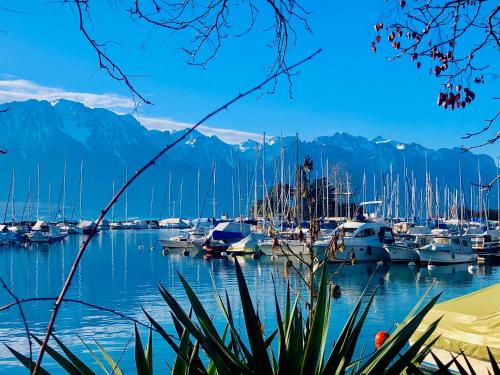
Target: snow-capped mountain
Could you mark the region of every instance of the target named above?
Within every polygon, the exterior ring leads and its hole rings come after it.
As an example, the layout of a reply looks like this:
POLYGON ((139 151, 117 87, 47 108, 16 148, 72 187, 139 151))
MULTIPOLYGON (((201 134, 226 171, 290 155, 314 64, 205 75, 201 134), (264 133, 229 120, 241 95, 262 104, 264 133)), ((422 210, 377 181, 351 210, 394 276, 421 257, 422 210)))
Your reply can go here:
MULTIPOLYGON (((156 152, 178 137, 181 132, 147 130, 131 115, 120 115, 104 109, 91 109, 80 103, 60 99, 52 102, 32 100, 9 103, 10 111, 0 114, 0 148, 8 150, 8 154, 0 155, 0 201, 7 199, 11 171, 15 168, 15 195, 18 220, 25 203, 28 190, 28 182, 31 178, 31 200, 36 195, 37 165, 40 165, 40 199, 46 216, 50 184, 52 213, 55 214, 57 204, 62 202, 61 192, 65 158, 67 162, 66 216, 74 210, 73 217, 78 216, 76 198, 81 163, 83 159, 83 214, 87 217, 94 216, 111 196, 114 182, 116 190, 124 181, 126 164, 129 176, 156 152)), ((423 184, 426 162, 433 179, 438 178, 438 183, 454 187, 459 185, 458 168, 460 159, 464 186, 469 187, 471 181, 477 182, 479 162, 482 181, 488 181, 497 173, 493 159, 488 155, 461 154, 459 148, 432 150, 417 144, 407 144, 379 137, 372 140, 342 132, 308 141, 297 141, 296 137, 270 138, 266 140, 266 184, 271 187, 280 158, 280 149, 284 149, 284 170, 288 181, 288 170, 292 171, 296 160, 303 161, 305 155, 310 155, 314 162, 313 177, 322 175, 321 164, 325 170, 327 161, 331 170, 335 165, 350 173, 354 190, 359 191, 364 171, 367 177, 367 193, 372 199, 373 173, 377 181, 392 167, 393 175, 399 174, 403 182, 403 164, 413 173, 419 183, 423 184)), ((129 190, 129 216, 150 217, 150 197, 154 197, 152 217, 168 216, 168 213, 192 217, 196 216, 198 170, 200 170, 200 199, 202 203, 210 184, 213 163, 215 163, 217 180, 216 191, 218 212, 232 212, 233 202, 237 214, 238 206, 246 207, 248 195, 251 200, 256 158, 256 142, 248 141, 238 145, 226 144, 215 136, 207 136, 195 131, 162 158, 159 163, 142 176, 129 190), (172 180, 169 200, 168 185, 170 175, 172 180), (181 179, 183 187, 181 207, 181 179), (238 189, 238 162, 240 187, 238 189), (238 194, 242 201, 238 205, 238 194)), ((114 209, 115 217, 124 217, 123 201, 114 209)), ((259 193, 261 188, 261 155, 259 155, 258 179, 259 193)), ((207 202, 203 215, 211 216, 210 206, 207 202)))

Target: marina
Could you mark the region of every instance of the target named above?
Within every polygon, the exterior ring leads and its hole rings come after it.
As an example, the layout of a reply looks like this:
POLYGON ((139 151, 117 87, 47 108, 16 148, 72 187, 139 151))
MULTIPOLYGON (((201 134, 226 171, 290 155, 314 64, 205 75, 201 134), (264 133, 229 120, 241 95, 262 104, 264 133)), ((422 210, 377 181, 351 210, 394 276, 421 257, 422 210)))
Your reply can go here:
POLYGON ((5 50, 0 70, 0 374, 140 375, 362 375, 397 374, 500 375, 500 140, 497 84, 500 46, 500 5, 496 2, 395 0, 360 3, 306 2, 298 0, 236 1, 110 1, 73 0, 58 2, 12 2, 0 7, 0 41, 5 50))
MULTIPOLYGON (((86 301, 101 306, 112 307, 122 313, 146 322, 140 306, 155 316, 168 331, 174 330, 170 316, 158 292, 157 286, 160 281, 186 307, 187 299, 179 288, 178 271, 188 280, 209 312, 213 313, 216 326, 223 330, 224 320, 220 314, 214 296, 212 278, 220 292, 227 291, 233 307, 238 326, 244 324, 237 290, 232 257, 207 261, 202 258, 171 253, 166 256, 162 255, 160 238, 177 236, 180 232, 173 230, 124 230, 122 231, 101 231, 89 247, 89 256, 83 260, 68 298, 86 301)), ((377 269, 375 262, 344 265, 333 280, 342 290, 341 298, 333 299, 331 323, 334 335, 339 331, 374 270, 376 275, 369 291, 377 287, 375 304, 368 315, 366 327, 362 333, 360 345, 371 348, 376 331, 393 329, 393 322, 399 321, 417 301, 431 283, 435 280, 434 292, 445 291, 440 302, 500 282, 500 267, 481 263, 472 273, 466 264, 440 266, 430 270, 425 267, 409 267, 405 264, 385 264, 377 269)), ((21 297, 27 296, 44 297, 57 295, 83 236, 73 235, 60 242, 50 244, 33 244, 30 248, 5 246, 0 249, 0 269, 6 283, 21 297)), ((94 338, 107 349, 114 358, 118 357, 133 332, 133 325, 128 321, 114 315, 77 304, 67 303, 56 333, 77 352, 85 349, 75 333, 91 346, 94 338)), ((277 279, 276 286, 279 301, 284 302, 286 290, 284 279, 299 291, 304 285, 292 271, 285 279, 283 261, 274 261, 264 256, 259 259, 246 256, 238 257, 267 332, 275 325, 272 276, 277 279)), ((1 311, 0 330, 4 342, 19 350, 26 348, 26 339, 16 310, 1 311)), ((34 334, 41 335, 45 329, 51 303, 41 301, 23 306, 34 334)), ((3 346, 0 350, 0 366, 13 374, 24 374, 24 369, 3 346)), ((166 361, 173 361, 174 354, 159 337, 154 336, 156 350, 163 353, 166 361)), ((132 350, 123 356, 120 367, 128 372, 135 372, 132 350)), ((45 366, 49 370, 57 369, 49 357, 45 366)), ((5 293, 1 295, 1 305, 10 302, 9 298, 5 293)), ((333 273, 339 266, 332 264, 327 267, 333 273)), ((159 372, 163 365, 158 362, 159 372)))

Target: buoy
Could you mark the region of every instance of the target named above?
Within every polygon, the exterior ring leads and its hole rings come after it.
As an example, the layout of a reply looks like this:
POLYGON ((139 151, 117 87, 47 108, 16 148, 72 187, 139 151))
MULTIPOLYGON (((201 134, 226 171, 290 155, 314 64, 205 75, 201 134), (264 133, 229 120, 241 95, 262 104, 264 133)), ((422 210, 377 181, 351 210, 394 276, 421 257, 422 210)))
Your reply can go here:
POLYGON ((188 250, 184 250, 183 255, 185 256, 189 256, 189 251, 188 250))
POLYGON ((412 261, 408 263, 408 266, 411 267, 415 267, 416 265, 416 263, 412 261))
POLYGON ((169 250, 168 249, 164 249, 162 252, 163 255, 165 256, 169 254, 169 250))
POLYGON ((332 296, 336 299, 340 298, 341 296, 341 289, 339 285, 337 284, 336 284, 332 287, 331 292, 332 296))
POLYGON ((377 350, 381 347, 384 342, 388 339, 390 335, 388 332, 384 331, 379 331, 375 336, 375 346, 377 350))
POLYGON ((142 244, 138 246, 139 251, 140 250, 144 250, 144 244, 143 246, 142 244))

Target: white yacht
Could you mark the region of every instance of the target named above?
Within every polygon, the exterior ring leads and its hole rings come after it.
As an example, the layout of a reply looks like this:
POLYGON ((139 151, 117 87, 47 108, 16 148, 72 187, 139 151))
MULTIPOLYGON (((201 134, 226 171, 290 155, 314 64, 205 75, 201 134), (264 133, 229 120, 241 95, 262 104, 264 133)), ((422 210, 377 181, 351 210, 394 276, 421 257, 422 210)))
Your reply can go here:
POLYGON ((475 262, 477 261, 477 257, 472 248, 470 236, 437 236, 432 239, 431 243, 422 247, 419 247, 417 251, 419 255, 421 263, 429 265, 438 265, 475 262))
POLYGON ((227 251, 229 253, 240 255, 253 254, 259 251, 259 245, 260 243, 269 239, 269 236, 261 232, 252 232, 241 240, 230 245, 227 251))
POLYGON ((172 249, 185 249, 192 248, 193 246, 187 233, 181 233, 180 235, 174 236, 167 239, 161 239, 160 242, 161 242, 163 247, 165 248, 172 249))
POLYGON ((420 260, 419 256, 417 252, 417 248, 427 245, 432 239, 431 231, 429 228, 422 226, 416 226, 408 229, 407 233, 400 235, 397 241, 393 243, 384 245, 385 250, 387 251, 393 263, 406 263, 413 262, 418 263, 420 260))
POLYGON ((375 262, 379 261, 390 260, 389 254, 384 248, 384 243, 393 243, 394 239, 391 227, 387 224, 383 222, 361 221, 348 221, 337 228, 334 233, 338 236, 337 245, 337 250, 335 256, 334 262, 354 261, 357 262, 375 262), (342 250, 342 241, 344 245, 342 250))
POLYGON ((259 242, 258 246, 262 255, 271 256, 303 256, 309 254, 309 249, 305 240, 295 240, 279 239, 275 238, 259 242))

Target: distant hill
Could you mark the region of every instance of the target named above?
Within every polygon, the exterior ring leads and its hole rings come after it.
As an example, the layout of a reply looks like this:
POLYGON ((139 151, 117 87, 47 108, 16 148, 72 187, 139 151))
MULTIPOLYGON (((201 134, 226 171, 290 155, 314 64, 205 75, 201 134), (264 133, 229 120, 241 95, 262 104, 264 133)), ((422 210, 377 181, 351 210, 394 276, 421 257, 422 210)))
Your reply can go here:
MULTIPOLYGON (((177 137, 179 132, 147 130, 132 115, 120 115, 104 109, 91 109, 80 103, 62 100, 52 102, 29 100, 7 104, 13 109, 0 115, 0 147, 12 151, 0 157, 0 213, 2 216, 7 198, 11 171, 15 169, 15 186, 16 216, 20 218, 27 195, 28 180, 31 176, 31 198, 36 201, 36 168, 40 164, 40 197, 42 214, 47 217, 48 187, 50 183, 53 216, 60 196, 65 157, 67 161, 67 182, 66 215, 68 218, 76 203, 74 217, 79 216, 76 197, 81 159, 84 161, 83 196, 83 217, 97 216, 99 209, 111 198, 113 179, 117 188, 124 181, 126 164, 130 175, 155 152, 177 137)), ((153 217, 166 216, 169 210, 186 217, 197 217, 197 176, 200 169, 200 198, 203 203, 210 180, 212 164, 216 163, 217 188, 216 193, 218 216, 223 212, 232 213, 234 189, 235 210, 238 214, 238 159, 240 167, 240 193, 242 211, 247 205, 247 192, 251 202, 256 154, 256 142, 248 141, 238 145, 226 144, 215 136, 207 136, 195 131, 187 140, 177 146, 131 187, 128 193, 128 216, 149 218, 152 189, 154 184, 153 217), (170 206, 166 194, 170 173, 172 177, 170 206), (181 178, 183 182, 182 209, 180 205, 180 192, 181 178)), ((314 162, 313 176, 321 176, 321 155, 324 169, 328 158, 330 167, 335 165, 349 171, 355 196, 359 196, 364 170, 367 178, 367 197, 373 199, 373 174, 380 185, 381 175, 392 169, 393 176, 399 175, 403 185, 403 163, 413 173, 420 185, 424 183, 426 161, 434 182, 454 188, 459 185, 458 168, 460 159, 467 200, 469 202, 470 182, 478 181, 478 162, 483 182, 496 176, 495 161, 488 155, 461 154, 459 148, 431 150, 417 144, 406 144, 380 137, 372 140, 342 132, 308 141, 300 141, 298 161, 302 162, 305 155, 310 155, 314 162)), ((293 173, 297 147, 296 137, 267 138, 265 151, 266 165, 266 185, 271 186, 275 176, 279 176, 280 149, 284 146, 284 171, 287 182, 289 169, 293 173)), ((116 219, 124 216, 124 204, 123 199, 114 210, 116 219)), ((211 204, 212 194, 210 190, 203 216, 211 216, 211 204)), ((257 176, 260 194, 262 187, 260 156, 257 176)))

